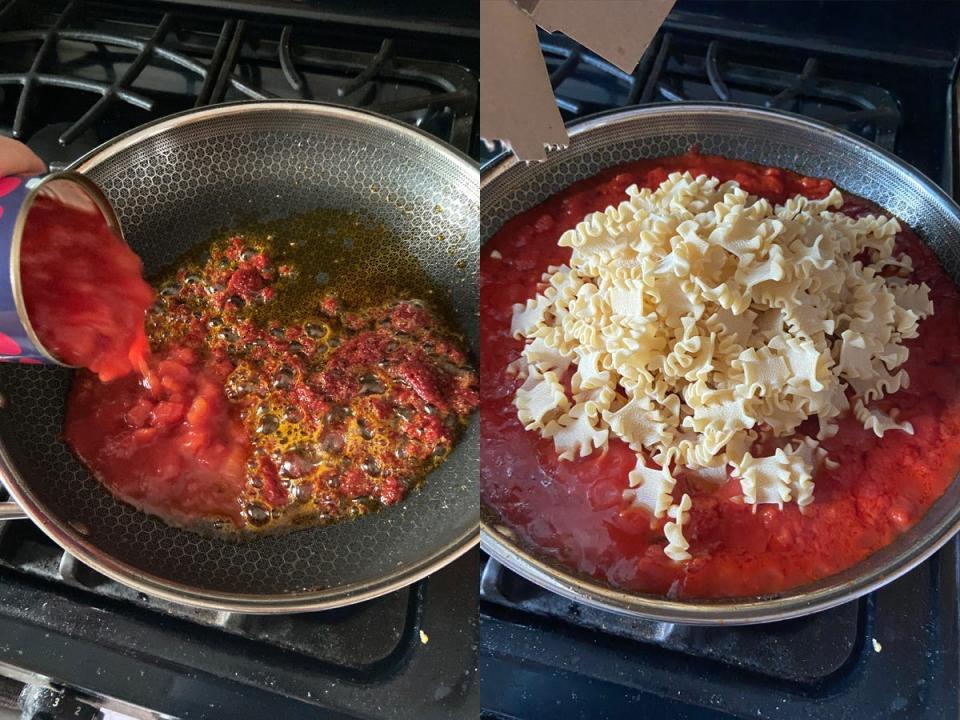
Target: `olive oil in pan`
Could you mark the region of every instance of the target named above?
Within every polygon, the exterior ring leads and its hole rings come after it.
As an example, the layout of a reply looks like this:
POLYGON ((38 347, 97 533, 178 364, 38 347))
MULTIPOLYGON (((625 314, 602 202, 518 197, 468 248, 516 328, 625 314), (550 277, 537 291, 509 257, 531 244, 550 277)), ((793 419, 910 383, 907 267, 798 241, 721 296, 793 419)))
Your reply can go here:
MULTIPOLYGON (((366 514, 382 506, 377 496, 346 498, 336 492, 347 456, 370 478, 380 478, 384 459, 390 457, 402 465, 407 459, 404 439, 397 440, 398 423, 408 422, 410 408, 396 408, 396 416, 386 421, 360 409, 360 405, 333 406, 322 419, 306 417, 305 409, 291 405, 285 391, 324 364, 323 358, 351 334, 338 318, 319 311, 325 298, 338 297, 349 311, 361 313, 397 300, 423 301, 453 328, 448 296, 436 287, 406 244, 387 228, 358 213, 323 209, 270 222, 250 222, 217 234, 210 243, 191 252, 159 279, 160 303, 186 303, 193 312, 180 315, 188 318, 206 316, 202 298, 226 291, 223 278, 233 268, 224 251, 237 237, 242 241, 241 262, 263 253, 271 259, 275 296, 265 302, 228 298, 222 317, 209 318, 210 335, 204 344, 225 349, 236 366, 225 387, 228 399, 238 404, 255 448, 248 470, 248 492, 242 500, 250 528, 260 533, 299 526, 323 524, 366 514), (286 348, 294 355, 284 364, 250 358, 250 349, 235 331, 245 321, 265 330, 271 339, 286 342, 288 328, 297 327, 303 333, 286 348), (270 460, 291 501, 281 512, 262 500, 265 483, 261 469, 264 457, 270 460), (180 292, 189 283, 211 285, 201 293, 180 292), (309 362, 303 352, 303 345, 313 348, 309 362)), ((401 483, 408 489, 419 487, 425 476, 445 459, 451 447, 443 443, 413 471, 405 472, 401 483)), ((147 332, 155 346, 182 335, 184 328, 166 320, 167 312, 152 313, 147 332)), ((371 373, 361 378, 360 396, 376 396, 385 391, 386 377, 371 373)), ((465 419, 451 416, 444 421, 459 434, 465 419)), ((455 333, 445 332, 450 341, 461 342, 455 333)), ((428 404, 426 413, 437 412, 428 404)))
POLYGON ((253 312, 251 318, 262 321, 277 319, 287 323, 304 318, 309 311, 308 298, 315 295, 319 286, 343 299, 347 305, 356 308, 380 304, 386 298, 397 296, 422 298, 448 315, 449 299, 432 281, 415 255, 402 239, 382 224, 362 213, 331 209, 319 209, 288 218, 244 225, 221 234, 221 238, 239 235, 257 242, 274 258, 277 265, 290 264, 297 270, 295 276, 280 280, 277 300, 253 312))

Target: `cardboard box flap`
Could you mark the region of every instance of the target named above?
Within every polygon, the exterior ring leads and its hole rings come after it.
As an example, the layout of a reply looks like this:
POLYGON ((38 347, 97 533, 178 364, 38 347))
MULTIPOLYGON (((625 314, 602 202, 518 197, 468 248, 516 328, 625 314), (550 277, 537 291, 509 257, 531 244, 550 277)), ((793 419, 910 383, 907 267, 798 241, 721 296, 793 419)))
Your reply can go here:
POLYGON ((531 14, 537 25, 549 32, 562 32, 607 60, 625 72, 631 74, 676 0, 575 0, 530 0, 534 6, 531 14))
POLYGON ((546 144, 567 145, 568 137, 553 92, 539 46, 536 27, 529 17, 509 0, 481 0, 481 40, 480 135, 485 138, 503 140, 520 157, 526 159, 544 159, 546 144))
POLYGON ((676 0, 514 0, 481 0, 481 109, 480 132, 484 138, 503 140, 522 159, 544 159, 547 145, 566 145, 569 140, 560 115, 539 46, 536 25, 550 32, 562 32, 607 60, 625 72, 632 72, 676 0))

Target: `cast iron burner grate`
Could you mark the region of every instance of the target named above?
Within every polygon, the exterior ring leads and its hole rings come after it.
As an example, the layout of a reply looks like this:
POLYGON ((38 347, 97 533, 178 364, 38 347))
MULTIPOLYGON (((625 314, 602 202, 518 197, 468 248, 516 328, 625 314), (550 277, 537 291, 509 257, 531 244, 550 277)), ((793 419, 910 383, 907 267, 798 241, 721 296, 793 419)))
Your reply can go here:
POLYGON ((0 130, 26 140, 41 156, 64 165, 103 141, 151 119, 183 110, 227 101, 278 98, 312 99, 367 109, 414 124, 468 153, 474 141, 478 91, 475 74, 457 62, 421 56, 419 42, 411 37, 379 38, 370 33, 339 33, 327 24, 237 16, 226 17, 180 8, 166 10, 151 4, 125 5, 74 0, 8 0, 0 5, 0 130))
POLYGON ((814 684, 841 670, 852 659, 858 644, 861 603, 850 603, 816 614, 784 622, 739 628, 690 626, 636 619, 582 605, 535 586, 492 559, 488 559, 482 573, 481 594, 483 601, 548 620, 575 623, 578 627, 720 663, 773 679, 804 684, 814 684))
POLYGON ((481 718, 541 718, 537 699, 546 687, 565 718, 667 717, 725 720, 732 718, 858 718, 866 710, 871 716, 930 718, 955 717, 957 712, 957 542, 950 542, 939 554, 902 578, 860 600, 804 618, 770 624, 733 628, 697 628, 631 619, 571 602, 538 588, 487 558, 481 585, 481 718))
MULTIPOLYGON (((562 117, 566 122, 610 109, 640 104, 687 101, 732 102, 798 113, 846 129, 893 152, 902 116, 897 97, 886 89, 868 81, 846 79, 842 68, 824 59, 784 52, 774 46, 662 30, 657 34, 633 72, 626 73, 563 35, 540 32, 541 48, 562 117)), ((499 143, 491 144, 485 159, 490 159, 502 149, 499 143)))
MULTIPOLYGON (((50 684, 55 690, 42 706, 51 712, 58 707, 80 707, 94 717, 92 708, 109 707, 134 715, 193 718, 258 717, 271 713, 284 718, 311 718, 324 711, 332 717, 436 718, 477 716, 477 552, 471 553, 414 585, 359 604, 320 612, 259 616, 192 608, 150 597, 110 580, 61 551, 30 521, 0 522, 0 674, 37 687, 50 684)), ((0 502, 8 498, 0 488, 0 502)))
POLYGON ((541 44, 559 107, 566 118, 579 117, 613 107, 669 101, 734 102, 799 113, 851 131, 889 150, 893 150, 901 114, 896 98, 886 89, 869 84, 841 79, 819 59, 792 57, 785 62, 782 54, 753 45, 744 47, 743 43, 662 32, 651 43, 634 72, 627 74, 564 37, 543 34, 541 44))

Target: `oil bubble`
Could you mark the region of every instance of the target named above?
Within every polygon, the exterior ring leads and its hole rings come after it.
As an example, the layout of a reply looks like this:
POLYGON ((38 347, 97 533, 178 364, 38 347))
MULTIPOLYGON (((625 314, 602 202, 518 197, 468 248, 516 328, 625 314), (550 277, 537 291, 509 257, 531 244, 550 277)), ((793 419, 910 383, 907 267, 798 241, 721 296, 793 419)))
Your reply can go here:
POLYGON ((256 431, 261 434, 271 434, 277 431, 280 424, 279 419, 273 414, 268 413, 260 416, 256 431))

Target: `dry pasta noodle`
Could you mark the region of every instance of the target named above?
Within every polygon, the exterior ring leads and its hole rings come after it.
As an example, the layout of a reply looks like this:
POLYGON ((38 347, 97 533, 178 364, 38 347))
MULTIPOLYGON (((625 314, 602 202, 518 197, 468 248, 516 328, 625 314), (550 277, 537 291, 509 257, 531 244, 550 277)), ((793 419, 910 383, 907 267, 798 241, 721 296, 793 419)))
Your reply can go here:
POLYGON ((854 219, 838 212, 844 200, 836 188, 820 201, 796 196, 777 206, 744 192, 736 182, 675 172, 655 190, 627 188, 625 201, 589 215, 559 238, 558 244, 572 249, 569 265, 548 268, 536 297, 515 306, 511 332, 527 344, 513 370, 525 377, 513 400, 524 427, 552 440, 561 461, 602 451, 612 437, 624 441, 638 456, 624 500, 647 509, 656 518, 666 517, 667 556, 679 562, 690 558, 683 530, 693 501, 687 494, 674 503, 672 466, 685 468, 711 483, 724 481, 728 467, 741 482, 743 503, 796 503, 802 508, 813 501, 816 470, 830 460, 818 442, 836 432, 836 419, 847 410, 878 437, 889 431, 913 432, 910 422, 899 421, 896 410, 880 411, 875 402, 908 386, 906 340, 917 336, 918 322, 934 312, 927 285, 908 283, 911 257, 893 253, 898 220, 880 215, 854 219), (758 458, 749 452, 762 433, 790 440, 772 455, 758 458), (816 416, 819 430, 815 438, 797 434, 799 425, 816 416), (568 389, 561 380, 573 369, 568 389))

